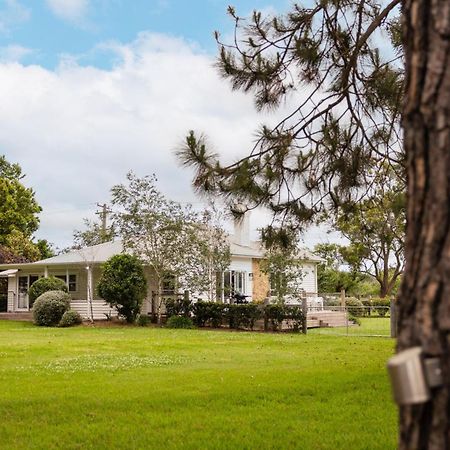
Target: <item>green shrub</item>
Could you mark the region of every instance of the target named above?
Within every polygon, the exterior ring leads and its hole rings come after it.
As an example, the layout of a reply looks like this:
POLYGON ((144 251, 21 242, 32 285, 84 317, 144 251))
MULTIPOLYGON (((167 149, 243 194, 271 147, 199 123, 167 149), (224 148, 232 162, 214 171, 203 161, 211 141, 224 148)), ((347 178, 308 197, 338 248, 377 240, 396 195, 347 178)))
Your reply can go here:
POLYGON ((34 303, 32 310, 35 324, 41 326, 55 326, 59 324, 64 314, 70 307, 70 297, 66 292, 60 291, 48 291, 39 296, 34 303))
POLYGON ((348 313, 348 321, 350 321, 359 326, 361 325, 361 319, 358 317, 350 313, 348 313))
POLYGON ((62 291, 67 293, 68 291, 66 283, 62 280, 53 276, 45 278, 41 278, 35 281, 29 288, 28 292, 30 307, 32 307, 36 299, 44 293, 50 291, 62 291))
POLYGON ((358 298, 346 298, 346 305, 348 313, 356 317, 360 317, 365 315, 367 310, 363 305, 362 301, 357 299, 358 298))
POLYGON ((271 304, 265 306, 264 311, 264 326, 265 330, 269 329, 269 325, 274 332, 281 328, 281 324, 285 317, 284 305, 278 304, 269 305, 271 304))
POLYGON ((145 327, 149 325, 151 321, 151 317, 149 315, 141 314, 138 316, 137 323, 138 325, 142 327, 145 327))
POLYGON ((372 304, 374 308, 374 309, 378 314, 379 316, 384 317, 390 310, 390 299, 386 298, 373 298, 372 300, 372 304))
POLYGON ((193 305, 192 310, 194 316, 193 318, 195 325, 199 327, 203 327, 209 325, 215 328, 220 327, 223 321, 226 307, 229 306, 220 303, 199 301, 193 305))
POLYGON ((119 254, 110 258, 103 266, 103 271, 97 287, 99 295, 112 307, 116 308, 120 316, 124 317, 128 323, 133 323, 140 312, 141 307, 147 291, 147 283, 142 265, 138 258, 134 256, 126 254, 119 254))
POLYGON ((82 323, 82 318, 80 314, 77 311, 73 310, 69 310, 65 312, 64 313, 59 324, 60 327, 70 327, 74 325, 78 325, 82 323))
POLYGON ((289 327, 295 332, 299 332, 303 330, 303 325, 306 319, 302 310, 301 306, 285 306, 285 317, 288 321, 289 327))
POLYGON ((187 317, 181 316, 170 316, 166 323, 166 327, 171 328, 175 328, 192 329, 194 325, 191 319, 187 317))
POLYGON ((341 306, 341 302, 340 298, 332 297, 326 297, 325 295, 324 300, 324 306, 334 307, 338 307, 341 306))
POLYGON ((302 331, 304 322, 306 319, 300 306, 292 306, 281 304, 276 304, 272 305, 268 305, 264 307, 264 324, 265 330, 271 329, 275 331, 281 330, 282 321, 286 320, 289 327, 292 331, 297 332, 302 331))
POLYGON ((190 317, 191 312, 193 306, 191 300, 187 298, 179 298, 175 299, 169 299, 165 300, 166 313, 167 317, 176 316, 181 316, 190 317))
POLYGON ((232 304, 224 308, 224 312, 228 320, 229 327, 237 329, 242 328, 253 329, 256 320, 261 317, 261 312, 257 304, 232 304))

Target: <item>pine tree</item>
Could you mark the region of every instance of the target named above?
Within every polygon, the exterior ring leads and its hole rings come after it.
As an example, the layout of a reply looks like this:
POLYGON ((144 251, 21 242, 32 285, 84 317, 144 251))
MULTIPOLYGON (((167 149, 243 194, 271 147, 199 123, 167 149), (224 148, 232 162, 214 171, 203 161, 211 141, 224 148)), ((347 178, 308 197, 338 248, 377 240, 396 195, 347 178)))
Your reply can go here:
POLYGON ((430 400, 424 404, 400 407, 400 449, 445 449, 450 447, 450 226, 450 110, 450 65, 448 61, 450 46, 450 5, 448 1, 412 0, 395 0, 387 2, 340 0, 316 0, 309 9, 295 4, 285 16, 265 17, 256 11, 248 22, 238 16, 232 7, 229 11, 236 24, 235 42, 230 45, 221 44, 218 66, 223 76, 237 89, 252 93, 258 108, 276 108, 289 96, 297 96, 297 105, 275 128, 261 127, 254 147, 238 161, 224 166, 218 156, 210 152, 205 137, 190 132, 183 147, 178 153, 181 164, 195 168, 194 185, 198 190, 222 196, 232 205, 237 198, 252 208, 262 205, 271 209, 280 220, 296 226, 313 221, 321 212, 350 207, 363 198, 371 198, 373 178, 379 167, 391 166, 407 187, 407 221, 405 251, 406 265, 398 300, 400 308, 398 350, 420 345, 424 355, 438 357, 441 366, 443 385, 432 390, 430 400), (391 51, 379 51, 383 31, 389 35, 391 51))

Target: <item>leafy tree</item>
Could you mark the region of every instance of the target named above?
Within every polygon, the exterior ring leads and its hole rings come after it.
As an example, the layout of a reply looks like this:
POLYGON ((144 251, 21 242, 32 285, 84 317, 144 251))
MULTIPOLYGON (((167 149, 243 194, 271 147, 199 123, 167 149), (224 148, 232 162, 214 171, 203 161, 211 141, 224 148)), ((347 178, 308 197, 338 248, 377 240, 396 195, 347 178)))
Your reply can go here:
POLYGON ((30 188, 26 188, 20 181, 24 176, 19 165, 9 163, 4 156, 0 156, 0 245, 10 248, 11 252, 25 257, 29 260, 35 260, 40 258, 40 251, 32 241, 32 235, 37 229, 39 224, 39 220, 37 215, 41 212, 41 208, 36 201, 34 191, 30 188))
POLYGON ((266 248, 265 257, 260 263, 261 271, 270 277, 271 290, 273 295, 277 297, 278 302, 283 303, 286 296, 293 296, 298 297, 302 292, 302 262, 298 253, 299 235, 292 230, 283 230, 286 238, 283 246, 280 242, 278 238, 282 232, 271 226, 263 230, 262 237, 263 242, 266 248))
POLYGON ((102 274, 97 286, 98 293, 111 307, 115 307, 120 315, 125 318, 128 323, 133 323, 139 314, 142 304, 147 292, 147 283, 141 261, 135 256, 124 254, 120 254, 112 257, 104 264, 102 274))
POLYGON ((404 248, 406 215, 405 206, 405 195, 403 191, 403 185, 396 180, 384 175, 379 178, 375 177, 375 183, 374 195, 348 208, 342 207, 335 215, 334 226, 349 240, 350 245, 340 251, 346 261, 354 270, 371 276, 379 283, 380 289, 379 295, 383 298, 389 296, 404 268, 404 248))
POLYGON ((179 289, 187 289, 193 292, 206 292, 210 287, 211 283, 210 272, 226 260, 226 256, 222 257, 223 244, 211 245, 210 231, 205 231, 208 221, 201 223, 197 215, 190 206, 184 207, 177 203, 169 200, 156 188, 156 177, 139 178, 130 172, 127 176, 128 184, 117 185, 112 188, 112 204, 118 209, 114 216, 115 222, 125 248, 141 258, 143 262, 151 267, 156 277, 157 289, 156 310, 160 319, 164 280, 170 277, 174 278, 179 289))
POLYGON ((41 254, 39 249, 37 245, 33 243, 30 239, 25 236, 23 232, 13 229, 7 236, 4 242, 7 248, 8 248, 15 254, 20 255, 24 257, 29 261, 35 261, 40 259, 41 254))
POLYGON ((40 255, 40 259, 46 259, 55 256, 55 252, 53 248, 53 245, 50 243, 45 239, 41 239, 37 241, 36 245, 39 251, 40 255))
POLYGON ((112 241, 116 236, 116 232, 113 224, 110 225, 103 229, 103 226, 100 224, 85 218, 83 219, 85 228, 84 230, 75 230, 73 234, 74 242, 72 248, 78 249, 103 243, 104 242, 112 241))
POLYGON ((0 263, 2 264, 19 263, 29 262, 29 260, 25 257, 17 254, 12 251, 8 247, 1 245, 0 246, 0 263))
POLYGON ((19 164, 15 163, 9 163, 4 155, 0 155, 0 178, 3 178, 11 180, 19 180, 24 177, 22 170, 19 164))
POLYGON ((7 237, 14 231, 18 231, 28 238, 38 229, 39 221, 37 215, 41 210, 34 197, 34 193, 32 189, 24 187, 21 182, 15 179, 11 180, 6 178, 0 178, 0 244, 6 244, 7 237))
POLYGON ((314 253, 324 259, 324 262, 318 264, 317 272, 318 278, 318 290, 322 293, 336 293, 344 290, 349 293, 359 294, 360 283, 364 277, 361 274, 353 270, 350 271, 341 269, 347 264, 342 254, 346 251, 345 246, 331 243, 326 244, 319 244, 315 246, 314 253))
POLYGON ((196 233, 197 234, 196 245, 192 245, 192 252, 190 256, 197 265, 197 270, 193 275, 197 274, 198 280, 194 281, 194 285, 197 286, 201 293, 206 293, 207 301, 212 301, 216 300, 217 274, 221 274, 229 267, 231 259, 230 246, 227 233, 223 229, 222 225, 224 218, 224 214, 217 209, 212 202, 200 215, 196 233))

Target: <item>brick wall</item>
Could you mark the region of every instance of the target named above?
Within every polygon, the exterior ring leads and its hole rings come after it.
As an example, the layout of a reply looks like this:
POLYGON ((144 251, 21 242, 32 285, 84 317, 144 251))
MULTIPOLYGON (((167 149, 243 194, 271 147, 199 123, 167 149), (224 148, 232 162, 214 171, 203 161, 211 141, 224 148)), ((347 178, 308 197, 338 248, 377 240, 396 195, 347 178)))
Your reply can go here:
POLYGON ((252 259, 253 286, 252 301, 259 301, 263 300, 268 296, 269 288, 269 278, 267 274, 261 272, 260 267, 260 259, 252 259))

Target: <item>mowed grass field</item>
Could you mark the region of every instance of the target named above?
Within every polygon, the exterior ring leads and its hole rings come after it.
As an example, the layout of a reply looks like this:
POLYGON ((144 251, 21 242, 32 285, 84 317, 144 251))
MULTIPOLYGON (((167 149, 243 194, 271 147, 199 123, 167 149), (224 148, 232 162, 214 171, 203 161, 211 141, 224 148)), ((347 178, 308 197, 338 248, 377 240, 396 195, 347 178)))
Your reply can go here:
POLYGON ((270 334, 243 332, 122 327, 39 328, 29 323, 0 321, 0 449, 169 449, 176 448, 199 449, 384 449, 395 449, 397 429, 396 409, 392 403, 385 366, 387 358, 393 353, 394 340, 383 338, 343 337, 320 335, 270 334))

